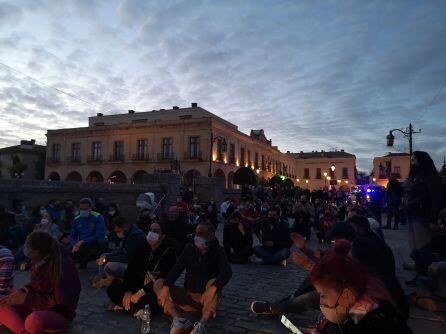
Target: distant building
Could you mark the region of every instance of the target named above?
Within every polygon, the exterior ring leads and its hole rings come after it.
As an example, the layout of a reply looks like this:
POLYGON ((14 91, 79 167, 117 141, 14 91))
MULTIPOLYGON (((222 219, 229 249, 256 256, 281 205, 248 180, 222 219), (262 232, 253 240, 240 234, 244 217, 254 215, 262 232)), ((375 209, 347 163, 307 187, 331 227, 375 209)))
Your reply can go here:
POLYGON ((385 187, 387 187, 388 179, 392 173, 397 177, 399 181, 404 181, 408 177, 410 169, 410 157, 408 153, 393 153, 389 152, 386 156, 376 157, 373 160, 373 166, 372 181, 375 179, 375 183, 379 184, 385 187))
POLYGON ((99 113, 93 117, 89 117, 89 127, 53 130, 47 130, 47 154, 45 175, 47 179, 84 182, 141 183, 147 173, 166 172, 183 174, 186 184, 198 176, 214 176, 222 179, 227 187, 232 188, 234 175, 239 169, 245 167, 267 180, 276 174, 281 174, 295 182, 297 176, 296 161, 293 157, 281 152, 266 138, 263 130, 254 130, 248 135, 239 131, 237 126, 200 107, 196 103, 192 103, 191 107, 154 110, 145 112, 136 112, 130 109, 127 114, 105 115, 99 113))
POLYGON ((45 160, 46 146, 38 145, 35 144, 35 140, 22 140, 20 145, 11 146, 0 149, 0 178, 7 179, 24 179, 28 180, 43 179, 44 175, 45 160))
POLYGON ((315 190, 332 187, 346 189, 355 184, 356 156, 342 150, 338 151, 320 151, 293 153, 287 153, 297 160, 297 182, 300 187, 315 190))

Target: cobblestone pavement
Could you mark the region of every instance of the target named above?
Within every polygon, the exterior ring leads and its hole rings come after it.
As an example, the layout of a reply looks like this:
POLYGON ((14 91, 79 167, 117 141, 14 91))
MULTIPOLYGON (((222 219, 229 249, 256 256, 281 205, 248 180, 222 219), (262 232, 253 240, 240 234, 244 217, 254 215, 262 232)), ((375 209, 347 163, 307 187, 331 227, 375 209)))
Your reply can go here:
MULTIPOLYGON (((275 333, 280 334, 289 332, 280 323, 278 318, 252 315, 250 311, 250 302, 256 299, 269 300, 280 299, 293 292, 305 277, 305 272, 291 263, 285 268, 278 266, 249 265, 232 265, 233 276, 230 282, 224 289, 221 303, 218 308, 218 316, 208 325, 208 333, 275 333)), ((108 302, 104 289, 94 289, 88 286, 88 277, 95 275, 95 268, 92 264, 87 270, 81 272, 81 279, 83 288, 76 317, 71 326, 69 333, 89 333, 93 334, 110 333, 139 333, 139 322, 128 314, 110 312, 106 310, 108 302)), ((424 311, 413 307, 410 324, 415 333, 429 334, 446 332, 446 315, 424 311)), ((386 239, 395 252, 398 268, 402 268, 402 261, 408 259, 406 236, 407 231, 402 230, 396 231, 386 231, 386 239)), ((169 333, 170 319, 164 315, 156 315, 153 319, 153 334, 169 333)), ((316 311, 292 318, 294 323, 299 326, 306 326, 314 323, 318 313, 316 311)), ((15 285, 19 286, 28 280, 28 273, 17 273, 15 285)), ((399 269, 398 273, 401 280, 409 278, 413 273, 399 269)), ((183 282, 181 277, 177 284, 183 282)), ((311 243, 317 247, 320 247, 315 243, 311 243)))

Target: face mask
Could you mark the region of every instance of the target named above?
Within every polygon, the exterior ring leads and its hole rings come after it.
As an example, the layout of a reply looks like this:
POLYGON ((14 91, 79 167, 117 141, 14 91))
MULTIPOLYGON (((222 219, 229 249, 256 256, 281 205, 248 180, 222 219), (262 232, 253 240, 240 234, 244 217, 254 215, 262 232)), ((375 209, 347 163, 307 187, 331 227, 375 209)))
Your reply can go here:
POLYGON ((79 215, 79 211, 77 210, 76 209, 73 213, 73 214, 75 217, 79 215))
POLYGON ((117 211, 112 210, 114 211, 108 211, 108 213, 110 216, 114 216, 116 212, 117 211))
POLYGON ((321 312, 322 312, 327 320, 335 324, 343 324, 346 320, 348 316, 348 309, 340 305, 339 304, 339 299, 342 294, 342 292, 338 297, 338 298, 334 306, 330 306, 321 304, 320 307, 321 312))
POLYGON ((90 210, 80 210, 80 212, 79 213, 82 218, 87 218, 90 214, 90 210))
POLYGON ((41 219, 41 224, 45 224, 44 225, 49 223, 48 219, 41 219))
POLYGON ((178 198, 177 199, 177 203, 178 203, 182 202, 182 198, 180 197, 178 198))
POLYGON ((121 232, 120 233, 116 233, 117 237, 120 239, 124 239, 125 238, 125 234, 121 232))
POLYGON ((202 237, 196 236, 194 238, 194 243, 197 248, 201 250, 207 247, 208 241, 202 237))
POLYGON ((264 207, 263 209, 262 207, 262 212, 264 213, 268 212, 268 208, 264 207))
POLYGON ((153 245, 157 243, 159 240, 159 234, 154 232, 150 231, 147 236, 147 243, 148 241, 149 245, 153 245))
POLYGON ((213 211, 213 207, 211 206, 208 207, 208 212, 212 212, 213 211))

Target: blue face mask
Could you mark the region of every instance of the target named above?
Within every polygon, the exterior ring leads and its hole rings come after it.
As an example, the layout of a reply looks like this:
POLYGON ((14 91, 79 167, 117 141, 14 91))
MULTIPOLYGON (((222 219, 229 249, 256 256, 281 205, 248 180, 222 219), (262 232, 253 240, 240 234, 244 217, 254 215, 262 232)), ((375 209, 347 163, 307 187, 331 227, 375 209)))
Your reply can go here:
POLYGON ((206 248, 208 244, 208 241, 202 237, 196 236, 194 238, 194 243, 197 248, 201 250, 202 249, 206 248))
POLYGON ((90 214, 90 210, 81 210, 79 211, 80 217, 85 218, 87 218, 90 214))

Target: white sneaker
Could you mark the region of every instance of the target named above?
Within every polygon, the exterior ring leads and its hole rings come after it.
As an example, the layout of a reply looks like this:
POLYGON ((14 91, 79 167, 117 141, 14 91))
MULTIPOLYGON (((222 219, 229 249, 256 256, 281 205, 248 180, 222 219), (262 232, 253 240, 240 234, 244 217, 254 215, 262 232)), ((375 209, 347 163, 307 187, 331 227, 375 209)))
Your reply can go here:
POLYGON ((193 325, 188 319, 180 317, 175 317, 172 322, 170 332, 170 334, 180 334, 187 333, 193 325))
POLYGON ((263 260, 255 255, 253 255, 249 258, 249 262, 255 264, 263 264, 264 262, 263 260))
POLYGON ((287 260, 285 259, 280 262, 280 263, 282 267, 287 267, 287 260))
POLYGON ((197 322, 194 327, 190 334, 204 334, 208 333, 206 331, 205 325, 199 322, 197 322))

